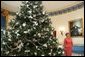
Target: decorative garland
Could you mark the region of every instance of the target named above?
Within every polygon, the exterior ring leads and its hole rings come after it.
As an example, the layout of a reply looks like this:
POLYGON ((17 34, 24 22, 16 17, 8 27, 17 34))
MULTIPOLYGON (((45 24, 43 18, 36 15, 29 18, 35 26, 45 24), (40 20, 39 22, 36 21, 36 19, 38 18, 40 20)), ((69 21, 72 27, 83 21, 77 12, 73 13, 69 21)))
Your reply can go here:
POLYGON ((75 5, 64 9, 52 12, 49 12, 48 15, 51 16, 62 14, 67 13, 73 11, 74 11, 83 7, 84 7, 84 2, 82 2, 80 3, 75 5))

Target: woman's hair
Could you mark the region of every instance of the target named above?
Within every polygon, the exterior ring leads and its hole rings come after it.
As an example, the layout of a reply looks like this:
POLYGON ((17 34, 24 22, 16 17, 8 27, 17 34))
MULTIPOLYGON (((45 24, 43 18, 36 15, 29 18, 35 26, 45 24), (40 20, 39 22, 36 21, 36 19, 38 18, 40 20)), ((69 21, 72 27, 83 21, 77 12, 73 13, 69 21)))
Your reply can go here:
POLYGON ((67 36, 67 35, 71 33, 66 33, 65 35, 67 36))

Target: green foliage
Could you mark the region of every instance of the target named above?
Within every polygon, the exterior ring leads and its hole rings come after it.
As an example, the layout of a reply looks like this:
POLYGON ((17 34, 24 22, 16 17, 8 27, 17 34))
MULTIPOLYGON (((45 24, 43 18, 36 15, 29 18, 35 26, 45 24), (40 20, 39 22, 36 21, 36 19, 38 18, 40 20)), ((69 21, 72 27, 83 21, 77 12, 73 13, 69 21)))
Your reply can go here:
POLYGON ((42 2, 40 1, 24 1, 26 2, 22 2, 22 4, 20 8, 20 13, 19 11, 16 15, 16 18, 11 21, 10 23, 10 27, 9 31, 7 31, 5 35, 6 37, 1 38, 4 39, 4 40, 6 44, 4 45, 2 44, 3 51, 2 49, 1 54, 3 56, 61 56, 62 54, 62 49, 58 48, 58 40, 54 37, 52 36, 53 28, 51 26, 51 22, 49 18, 48 17, 47 13, 44 11, 43 10, 42 2), (11 40, 8 40, 9 39, 11 40))

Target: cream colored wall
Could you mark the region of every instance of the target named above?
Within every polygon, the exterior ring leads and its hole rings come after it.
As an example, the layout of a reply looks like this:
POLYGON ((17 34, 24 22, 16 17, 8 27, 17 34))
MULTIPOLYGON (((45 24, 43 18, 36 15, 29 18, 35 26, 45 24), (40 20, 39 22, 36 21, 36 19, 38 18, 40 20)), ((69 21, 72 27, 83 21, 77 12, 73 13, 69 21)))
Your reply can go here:
MULTIPOLYGON (((83 28, 84 26, 84 8, 80 8, 82 9, 79 9, 75 11, 64 14, 55 16, 50 16, 52 23, 53 28, 54 27, 57 32, 57 37, 59 41, 60 44, 64 44, 63 43, 65 36, 64 34, 63 37, 60 32, 60 30, 63 30, 65 35, 66 31, 67 32, 69 32, 69 28, 68 21, 70 21, 76 19, 82 18, 83 20, 83 28)), ((73 39, 73 43, 77 45, 78 44, 79 45, 80 44, 84 44, 84 37, 73 37, 75 38, 71 38, 73 39)))

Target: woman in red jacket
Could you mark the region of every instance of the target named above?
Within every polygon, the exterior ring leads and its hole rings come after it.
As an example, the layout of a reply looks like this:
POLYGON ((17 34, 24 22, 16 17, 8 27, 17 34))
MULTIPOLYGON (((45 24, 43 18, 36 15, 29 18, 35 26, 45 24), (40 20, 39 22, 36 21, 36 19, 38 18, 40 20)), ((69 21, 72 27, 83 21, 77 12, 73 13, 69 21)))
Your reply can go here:
POLYGON ((69 33, 66 33, 66 38, 64 40, 64 48, 65 56, 71 56, 72 54, 72 47, 73 45, 72 38, 71 38, 69 33))

